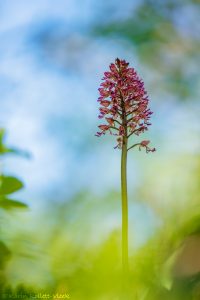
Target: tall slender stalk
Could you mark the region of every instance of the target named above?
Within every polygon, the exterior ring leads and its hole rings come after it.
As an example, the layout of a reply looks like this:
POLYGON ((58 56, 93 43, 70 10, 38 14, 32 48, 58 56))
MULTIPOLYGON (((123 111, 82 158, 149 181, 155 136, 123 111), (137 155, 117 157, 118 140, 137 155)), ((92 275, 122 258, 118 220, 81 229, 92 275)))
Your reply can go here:
MULTIPOLYGON (((122 142, 121 163, 121 190, 122 212, 122 266, 123 274, 125 278, 128 273, 129 266, 128 259, 128 205, 127 184, 127 150, 128 146, 127 127, 127 119, 125 107, 125 103, 123 95, 121 91, 122 90, 119 90, 121 102, 122 116, 122 125, 124 129, 124 133, 122 142)), ((121 75, 121 71, 119 68, 119 72, 121 75)))
POLYGON ((127 139, 125 136, 122 148, 121 159, 121 190, 122 210, 122 267, 124 275, 128 274, 129 265, 128 258, 128 205, 127 186, 127 139))

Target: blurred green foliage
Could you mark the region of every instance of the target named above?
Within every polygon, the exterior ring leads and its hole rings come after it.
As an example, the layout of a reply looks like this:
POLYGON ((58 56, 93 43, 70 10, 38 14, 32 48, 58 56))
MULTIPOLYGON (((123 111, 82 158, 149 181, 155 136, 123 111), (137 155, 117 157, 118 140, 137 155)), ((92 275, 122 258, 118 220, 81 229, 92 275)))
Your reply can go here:
MULTIPOLYGON (((79 194, 64 203, 48 203, 44 211, 35 217, 36 227, 31 229, 24 227, 17 231, 12 226, 10 234, 12 238, 11 248, 14 253, 22 253, 11 259, 8 268, 15 278, 13 285, 23 285, 23 290, 27 292, 31 290, 35 293, 63 294, 69 292, 71 299, 136 299, 157 300, 161 299, 177 300, 185 299, 198 300, 199 290, 199 269, 193 271, 188 274, 182 271, 190 264, 191 255, 177 264, 178 259, 184 248, 185 241, 190 237, 199 239, 200 219, 199 209, 195 204, 198 185, 188 196, 188 204, 183 208, 176 206, 170 217, 168 210, 158 211, 162 223, 151 238, 138 249, 130 252, 130 276, 127 282, 126 292, 122 289, 120 245, 121 241, 120 227, 109 230, 105 225, 112 214, 116 214, 119 206, 120 195, 116 193, 111 193, 102 197, 98 197, 87 192, 79 194), (29 277, 25 276, 29 272, 29 277), (102 228, 104 233, 102 237, 102 228)), ((198 261, 200 252, 197 243, 194 260, 198 261)), ((146 184, 150 190, 155 188, 148 178, 146 184)), ((195 178, 196 167, 189 175, 195 178)), ((176 197, 178 198, 182 191, 176 191, 176 197)), ((156 209, 159 205, 154 204, 156 209)))
MULTIPOLYGON (((20 201, 15 200, 12 198, 12 194, 22 189, 24 185, 23 184, 18 178, 12 176, 8 176, 3 174, 2 170, 1 169, 0 179, 0 215, 2 220, 2 212, 1 210, 6 210, 6 211, 15 209, 16 208, 27 208, 26 204, 20 201)), ((4 241, 5 240, 0 240, 0 294, 2 293, 2 289, 5 283, 5 275, 3 271, 4 271, 6 264, 6 263, 10 257, 11 257, 12 253, 4 241)), ((22 154, 24 153, 16 149, 7 147, 5 144, 5 131, 4 129, 0 129, 0 156, 1 158, 9 153, 16 154, 22 154)), ((2 234, 1 234, 0 235, 0 239, 2 239, 2 234)), ((2 227, 0 232, 0 233, 2 233, 2 227)), ((1 224, 2 226, 2 221, 1 224)))
MULTIPOLYGON (((18 178, 11 176, 6 176, 2 174, 0 176, 0 208, 7 209, 9 209, 17 207, 28 207, 23 203, 9 198, 9 195, 14 193, 22 189, 23 188, 23 184, 18 178)), ((5 135, 5 131, 4 129, 0 129, 0 157, 9 153, 18 154, 23 154, 23 152, 13 148, 8 148, 4 143, 5 135)))

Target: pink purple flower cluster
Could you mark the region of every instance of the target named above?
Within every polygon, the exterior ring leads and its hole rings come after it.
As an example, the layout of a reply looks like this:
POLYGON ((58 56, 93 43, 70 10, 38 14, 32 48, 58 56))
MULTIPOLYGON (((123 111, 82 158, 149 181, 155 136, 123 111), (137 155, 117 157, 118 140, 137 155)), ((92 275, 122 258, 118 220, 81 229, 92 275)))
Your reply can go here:
MULTIPOLYGON (((147 130, 149 125, 152 125, 149 121, 152 113, 148 107, 149 100, 147 93, 144 88, 144 84, 133 68, 127 67, 130 65, 125 60, 121 60, 117 58, 114 63, 110 64, 110 71, 104 73, 103 81, 100 86, 99 90, 100 96, 97 100, 100 104, 99 112, 100 110, 99 119, 105 119, 106 123, 98 126, 100 130, 96 135, 98 137, 108 132, 113 135, 117 135, 117 146, 115 147, 121 148, 124 140, 129 138, 132 134, 139 135, 147 130)), ((151 151, 155 151, 155 148, 151 149, 148 147, 149 141, 143 141, 138 144, 139 148, 145 147, 147 152, 151 151)))

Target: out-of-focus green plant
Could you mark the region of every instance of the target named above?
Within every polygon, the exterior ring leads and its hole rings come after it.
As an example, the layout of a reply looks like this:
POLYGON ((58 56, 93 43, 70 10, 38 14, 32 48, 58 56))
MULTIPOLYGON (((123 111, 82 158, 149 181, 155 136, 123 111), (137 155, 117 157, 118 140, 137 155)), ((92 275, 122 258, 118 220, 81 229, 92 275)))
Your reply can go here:
MULTIPOLYGON (((27 208, 27 205, 21 201, 15 200, 12 195, 16 192, 22 189, 24 185, 23 185, 22 181, 15 177, 6 175, 1 170, 0 177, 0 213, 2 209, 7 211, 18 208, 27 208)), ((8 259, 11 255, 11 252, 4 241, 0 241, 0 292, 2 291, 1 289, 4 283, 5 277, 4 279, 3 269, 5 268, 5 264, 8 259)), ((5 145, 5 131, 4 129, 0 129, 0 159, 1 159, 6 155, 10 153, 12 154, 23 155, 27 156, 27 153, 14 148, 10 148, 5 145)), ((0 234, 0 239, 2 238, 0 234)))
MULTIPOLYGON (((16 249, 20 256, 15 256, 10 267, 12 269, 10 282, 12 286, 17 283, 24 285, 23 294, 30 289, 36 294, 42 289, 42 294, 69 293, 71 299, 80 300, 118 299, 120 294, 121 276, 120 278, 121 267, 120 260, 121 254, 119 250, 120 242, 120 225, 116 223, 111 230, 108 226, 121 205, 116 199, 120 199, 120 193, 111 193, 99 198, 95 195, 86 192, 78 194, 62 203, 48 203, 43 212, 38 216, 31 232, 24 228, 17 232, 13 230, 13 239, 18 242, 13 244, 11 249, 16 249)), ((173 273, 178 255, 187 236, 198 232, 200 222, 198 216, 192 218, 192 212, 187 216, 188 206, 182 212, 182 220, 177 216, 167 220, 163 216, 163 221, 160 227, 156 229, 153 235, 138 249, 130 252, 129 262, 130 266, 130 285, 127 295, 122 295, 120 299, 157 300, 200 300, 195 295, 198 291, 198 274, 186 277, 180 275, 175 277, 173 273)), ((192 203, 192 194, 189 199, 192 203)), ((191 171, 191 176, 195 174, 191 171)))
MULTIPOLYGON (((22 189, 24 185, 23 185, 22 181, 15 177, 4 175, 1 171, 0 180, 0 208, 7 209, 18 208, 16 207, 23 208, 28 206, 22 202, 14 200, 15 199, 10 198, 10 195, 22 189)), ((4 129, 0 129, 0 155, 1 157, 9 153, 20 155, 27 155, 26 153, 14 148, 8 148, 4 143, 5 135, 5 131, 4 129)))

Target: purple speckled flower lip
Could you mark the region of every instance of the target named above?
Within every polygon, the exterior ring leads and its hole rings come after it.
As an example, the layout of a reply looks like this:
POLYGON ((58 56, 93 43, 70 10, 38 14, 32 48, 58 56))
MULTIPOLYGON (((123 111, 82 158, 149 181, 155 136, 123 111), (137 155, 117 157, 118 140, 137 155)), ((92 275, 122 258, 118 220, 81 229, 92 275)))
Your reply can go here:
MULTIPOLYGON (((144 83, 138 76, 134 68, 129 68, 129 63, 124 60, 117 58, 114 63, 110 63, 110 71, 104 73, 103 81, 100 86, 99 90, 100 96, 97 100, 100 104, 99 112, 100 110, 99 119, 105 119, 106 123, 98 126, 100 130, 95 135, 99 137, 107 132, 117 137, 117 144, 115 148, 120 148, 121 150, 124 138, 128 139, 132 135, 134 134, 138 136, 142 133, 146 131, 151 124, 149 121, 152 114, 151 110, 148 107, 149 101, 147 93, 144 88, 144 83)), ((154 152, 156 148, 149 148, 150 141, 145 140, 132 146, 128 149, 138 146, 140 151, 142 147, 146 149, 146 152, 154 152)))

